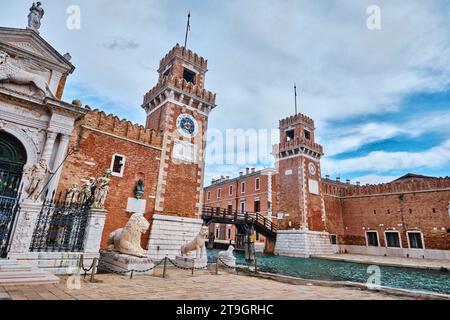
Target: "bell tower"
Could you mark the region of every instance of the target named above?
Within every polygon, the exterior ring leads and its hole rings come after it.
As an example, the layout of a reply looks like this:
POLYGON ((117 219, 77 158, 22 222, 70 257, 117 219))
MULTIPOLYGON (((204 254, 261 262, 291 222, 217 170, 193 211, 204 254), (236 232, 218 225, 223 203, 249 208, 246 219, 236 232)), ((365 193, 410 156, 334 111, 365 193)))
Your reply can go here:
POLYGON ((206 134, 209 113, 215 108, 215 101, 216 95, 209 91, 205 90, 205 75, 207 71, 207 60, 195 53, 178 44, 170 50, 160 62, 158 71, 159 75, 158 82, 144 97, 143 107, 147 114, 146 127, 163 133, 163 140, 157 190, 155 202, 155 213, 195 218, 199 215, 202 205, 202 196, 206 134))
POLYGON ((280 120, 279 124, 280 136, 280 143, 275 146, 274 153, 277 159, 277 165, 279 172, 280 179, 279 194, 279 211, 284 214, 283 219, 283 229, 302 229, 318 231, 325 231, 325 210, 322 192, 321 181, 320 160, 323 155, 323 147, 319 144, 315 143, 314 122, 312 119, 302 114, 299 114, 280 120))

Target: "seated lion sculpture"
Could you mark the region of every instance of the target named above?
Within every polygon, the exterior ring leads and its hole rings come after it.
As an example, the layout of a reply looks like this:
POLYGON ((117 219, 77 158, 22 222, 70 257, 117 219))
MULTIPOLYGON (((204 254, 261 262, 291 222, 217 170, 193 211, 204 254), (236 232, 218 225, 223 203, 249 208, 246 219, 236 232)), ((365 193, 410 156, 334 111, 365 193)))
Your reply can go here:
POLYGON ((108 244, 108 251, 117 251, 124 254, 140 257, 147 257, 147 252, 141 246, 141 235, 147 231, 150 225, 148 221, 145 218, 142 213, 134 213, 130 218, 124 228, 121 228, 113 232, 109 235, 108 244))
POLYGON ((195 250, 196 252, 196 259, 202 259, 205 248, 205 245, 206 237, 208 234, 208 227, 204 226, 202 226, 198 235, 190 242, 186 244, 181 246, 181 255, 184 256, 188 254, 190 252, 195 250))

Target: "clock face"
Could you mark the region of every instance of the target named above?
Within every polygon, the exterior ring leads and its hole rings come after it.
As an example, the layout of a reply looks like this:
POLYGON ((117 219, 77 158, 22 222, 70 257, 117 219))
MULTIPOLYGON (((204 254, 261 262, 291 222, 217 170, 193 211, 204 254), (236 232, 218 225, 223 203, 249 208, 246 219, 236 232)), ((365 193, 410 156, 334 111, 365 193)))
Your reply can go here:
POLYGON ((309 166, 309 172, 313 175, 315 175, 316 171, 316 165, 315 167, 314 163, 310 163, 309 166))
POLYGON ((179 131, 183 136, 188 137, 190 138, 195 137, 198 132, 198 124, 197 122, 191 115, 187 114, 181 114, 177 119, 177 127, 179 131))

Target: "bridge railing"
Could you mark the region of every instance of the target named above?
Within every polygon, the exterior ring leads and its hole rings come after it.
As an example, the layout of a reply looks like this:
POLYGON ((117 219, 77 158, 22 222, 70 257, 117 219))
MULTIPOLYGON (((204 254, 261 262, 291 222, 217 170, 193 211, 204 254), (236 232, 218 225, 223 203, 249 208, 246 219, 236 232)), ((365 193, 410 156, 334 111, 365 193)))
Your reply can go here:
POLYGON ((203 207, 203 218, 209 218, 207 217, 225 220, 229 220, 233 223, 238 223, 243 222, 256 224, 262 226, 267 230, 276 233, 277 231, 277 226, 269 219, 264 216, 260 213, 257 213, 245 211, 232 210, 218 207, 203 207))

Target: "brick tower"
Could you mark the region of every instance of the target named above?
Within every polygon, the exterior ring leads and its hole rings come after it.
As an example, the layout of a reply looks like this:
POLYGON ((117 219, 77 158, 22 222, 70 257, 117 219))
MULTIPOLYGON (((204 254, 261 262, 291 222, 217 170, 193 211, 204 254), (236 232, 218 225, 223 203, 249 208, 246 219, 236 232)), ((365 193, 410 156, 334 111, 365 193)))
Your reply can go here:
POLYGON ((314 128, 314 120, 302 114, 298 114, 279 121, 280 136, 280 143, 274 147, 274 154, 277 159, 277 167, 279 174, 279 212, 283 214, 281 222, 281 228, 287 231, 280 231, 277 237, 276 252, 290 255, 305 256, 312 254, 324 254, 333 253, 328 235, 325 231, 326 225, 326 217, 322 189, 320 165, 320 159, 323 155, 323 147, 315 142, 314 128))
POLYGON ((161 156, 155 207, 155 211, 167 214, 173 214, 190 217, 196 217, 200 210, 202 202, 201 195, 204 171, 204 154, 208 117, 209 113, 215 106, 215 94, 204 89, 205 77, 207 70, 207 60, 177 44, 160 62, 158 83, 144 97, 143 107, 147 114, 146 128, 163 132, 163 151, 161 156))
POLYGON ((158 83, 144 96, 143 107, 147 114, 146 128, 160 131, 163 135, 162 150, 161 154, 155 203, 155 209, 148 247, 150 258, 161 259, 167 255, 172 258, 179 254, 180 246, 193 239, 198 232, 203 222, 199 217, 202 207, 205 150, 208 115, 215 106, 215 94, 204 89, 207 60, 193 52, 177 44, 160 62, 158 83))

